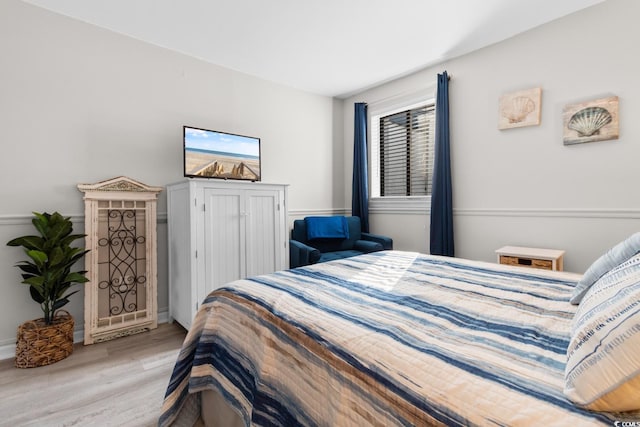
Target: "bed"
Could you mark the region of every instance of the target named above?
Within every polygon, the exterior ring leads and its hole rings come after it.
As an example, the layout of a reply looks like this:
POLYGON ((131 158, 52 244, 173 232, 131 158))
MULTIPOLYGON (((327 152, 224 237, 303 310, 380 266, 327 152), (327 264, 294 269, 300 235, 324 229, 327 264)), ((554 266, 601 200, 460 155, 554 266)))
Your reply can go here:
POLYGON ((640 419, 639 413, 594 412, 572 403, 563 392, 572 319, 578 307, 568 302, 581 275, 397 251, 384 251, 235 281, 211 293, 204 301, 185 340, 168 386, 159 425, 324 425, 330 426, 391 425, 550 425, 611 426, 618 420, 640 419))

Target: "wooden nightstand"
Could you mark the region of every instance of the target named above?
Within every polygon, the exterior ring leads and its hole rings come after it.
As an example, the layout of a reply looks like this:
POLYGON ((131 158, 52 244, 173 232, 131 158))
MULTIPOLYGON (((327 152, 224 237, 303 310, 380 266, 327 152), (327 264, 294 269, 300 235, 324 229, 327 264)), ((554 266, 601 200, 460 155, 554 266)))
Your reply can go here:
POLYGON ((565 251, 563 250, 547 249, 511 246, 505 246, 495 251, 500 264, 512 265, 529 267, 559 271, 563 271, 563 258, 565 251))

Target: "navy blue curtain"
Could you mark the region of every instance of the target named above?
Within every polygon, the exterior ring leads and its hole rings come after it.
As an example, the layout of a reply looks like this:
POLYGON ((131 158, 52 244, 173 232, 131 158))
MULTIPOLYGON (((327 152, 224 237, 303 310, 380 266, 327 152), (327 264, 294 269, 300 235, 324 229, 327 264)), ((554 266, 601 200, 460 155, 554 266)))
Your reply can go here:
POLYGON ((354 142, 353 165, 352 194, 352 215, 360 217, 361 220, 362 232, 369 232, 368 209, 368 180, 367 157, 367 107, 366 103, 355 103, 354 126, 354 142))
POLYGON ((449 109, 448 83, 449 78, 446 71, 438 75, 436 106, 435 151, 433 180, 431 202, 430 247, 431 254, 436 255, 454 256, 453 216, 452 211, 452 191, 450 161, 449 109))

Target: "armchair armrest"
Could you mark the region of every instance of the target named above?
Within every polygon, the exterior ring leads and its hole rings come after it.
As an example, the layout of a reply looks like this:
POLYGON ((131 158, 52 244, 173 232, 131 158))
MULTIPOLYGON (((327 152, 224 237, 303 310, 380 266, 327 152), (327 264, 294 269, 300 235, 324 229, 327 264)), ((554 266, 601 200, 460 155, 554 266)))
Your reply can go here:
POLYGON ((317 263, 320 258, 321 254, 319 250, 296 240, 291 239, 289 243, 290 251, 290 268, 294 268, 317 263))
POLYGON ((377 242, 362 240, 357 240, 354 244, 354 249, 362 252, 367 253, 379 251, 383 250, 383 245, 377 242))
POLYGON ((360 233, 363 240, 376 242, 382 245, 383 250, 393 250, 393 241, 390 237, 369 233, 364 233, 360 233))

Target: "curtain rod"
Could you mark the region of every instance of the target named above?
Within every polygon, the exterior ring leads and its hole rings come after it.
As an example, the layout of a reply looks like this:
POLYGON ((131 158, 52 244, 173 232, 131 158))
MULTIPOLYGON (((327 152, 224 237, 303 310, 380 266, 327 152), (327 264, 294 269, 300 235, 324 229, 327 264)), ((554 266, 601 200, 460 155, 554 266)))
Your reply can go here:
MULTIPOLYGON (((392 99, 401 98, 406 95, 411 94, 417 92, 413 90, 406 90, 400 94, 396 94, 388 96, 384 98, 369 102, 365 101, 356 101, 356 103, 364 103, 370 106, 385 102, 386 102, 392 99)), ((437 85, 437 78, 433 85, 434 93, 435 95, 435 89, 437 85)), ((450 81, 452 77, 449 73, 448 76, 448 81, 450 81)))

